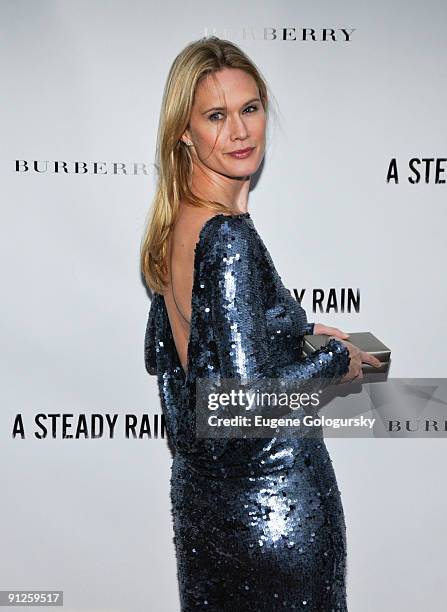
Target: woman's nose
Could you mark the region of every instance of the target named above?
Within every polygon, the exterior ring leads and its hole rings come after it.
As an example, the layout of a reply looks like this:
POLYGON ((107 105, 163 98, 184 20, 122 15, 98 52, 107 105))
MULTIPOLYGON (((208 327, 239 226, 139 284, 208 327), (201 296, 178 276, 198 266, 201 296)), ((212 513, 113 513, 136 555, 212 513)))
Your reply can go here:
POLYGON ((247 137, 248 131, 243 118, 238 115, 231 119, 231 137, 234 139, 239 138, 239 139, 247 137))

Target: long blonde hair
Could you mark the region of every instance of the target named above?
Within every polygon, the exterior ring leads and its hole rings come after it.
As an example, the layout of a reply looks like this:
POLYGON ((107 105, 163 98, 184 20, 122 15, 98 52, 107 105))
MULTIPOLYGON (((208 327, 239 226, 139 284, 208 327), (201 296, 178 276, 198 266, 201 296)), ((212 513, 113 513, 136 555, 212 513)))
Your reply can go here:
POLYGON ((166 261, 168 240, 179 210, 179 204, 183 199, 193 206, 209 208, 228 213, 228 208, 220 202, 200 198, 191 191, 192 161, 189 147, 180 139, 189 123, 196 89, 201 79, 226 67, 242 69, 253 77, 257 85, 264 110, 268 114, 268 86, 260 71, 247 55, 233 42, 213 36, 200 39, 189 44, 177 55, 170 69, 164 90, 158 129, 156 152, 157 185, 155 194, 148 216, 140 250, 140 265, 147 287, 158 293, 164 293, 167 270, 166 261))

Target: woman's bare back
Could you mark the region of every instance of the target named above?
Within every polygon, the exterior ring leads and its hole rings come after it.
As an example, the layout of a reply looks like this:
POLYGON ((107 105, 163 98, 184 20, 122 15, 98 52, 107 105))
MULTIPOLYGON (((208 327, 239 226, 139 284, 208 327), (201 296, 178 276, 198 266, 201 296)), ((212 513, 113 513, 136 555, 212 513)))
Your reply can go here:
POLYGON ((168 285, 164 295, 165 303, 175 344, 181 364, 186 374, 187 368, 187 354, 190 331, 192 290, 193 283, 195 247, 198 241, 201 229, 206 221, 216 215, 218 211, 202 208, 197 208, 187 205, 182 205, 168 244, 168 285))

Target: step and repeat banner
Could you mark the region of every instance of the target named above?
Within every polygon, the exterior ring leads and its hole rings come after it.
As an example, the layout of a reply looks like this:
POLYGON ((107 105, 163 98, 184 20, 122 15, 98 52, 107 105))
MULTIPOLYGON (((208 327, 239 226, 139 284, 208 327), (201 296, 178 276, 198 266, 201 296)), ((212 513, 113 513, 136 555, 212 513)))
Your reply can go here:
MULTIPOLYGON (((174 57, 191 41, 213 34, 238 44, 259 67, 274 97, 264 165, 250 192, 249 211, 286 287, 307 311, 307 320, 337 327, 346 332, 371 332, 391 349, 390 377, 421 379, 420 396, 437 396, 430 379, 442 380, 446 373, 446 246, 447 158, 446 5, 436 0, 418 3, 299 2, 169 2, 162 5, 151 0, 1 0, 2 135, 0 168, 2 189, 1 412, 1 591, 59 592, 66 611, 173 612, 180 609, 169 490, 171 452, 166 439, 156 379, 144 369, 143 342, 152 295, 143 284, 139 264, 140 243, 156 184, 155 145, 163 87, 174 57)), ((347 523, 349 609, 353 612, 444 610, 447 592, 442 569, 447 540, 443 522, 446 506, 444 480, 446 404, 439 400, 440 425, 422 436, 409 435, 423 425, 415 418, 405 438, 331 436, 327 441, 342 496, 347 523)))

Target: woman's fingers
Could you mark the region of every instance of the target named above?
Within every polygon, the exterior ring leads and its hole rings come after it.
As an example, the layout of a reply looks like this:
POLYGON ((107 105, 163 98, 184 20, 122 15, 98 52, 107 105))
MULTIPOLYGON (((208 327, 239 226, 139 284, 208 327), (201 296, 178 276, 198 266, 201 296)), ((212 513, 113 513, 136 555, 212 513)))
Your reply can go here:
POLYGON ((350 334, 341 330, 337 328, 335 328, 336 332, 338 332, 340 334, 340 338, 346 339, 350 337, 350 334))
POLYGON ((378 368, 382 365, 380 361, 375 357, 371 354, 367 352, 362 352, 362 361, 363 363, 367 363, 374 366, 378 368))
POLYGON ((332 335, 337 337, 338 338, 342 339, 346 339, 350 336, 349 335, 348 333, 344 332, 338 328, 334 327, 328 327, 327 330, 328 330, 327 335, 332 335))
POLYGON ((334 327, 327 326, 323 324, 316 323, 314 326, 314 333, 317 334, 332 336, 336 337, 338 339, 346 339, 350 336, 348 333, 344 332, 338 328, 334 327))

